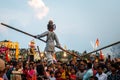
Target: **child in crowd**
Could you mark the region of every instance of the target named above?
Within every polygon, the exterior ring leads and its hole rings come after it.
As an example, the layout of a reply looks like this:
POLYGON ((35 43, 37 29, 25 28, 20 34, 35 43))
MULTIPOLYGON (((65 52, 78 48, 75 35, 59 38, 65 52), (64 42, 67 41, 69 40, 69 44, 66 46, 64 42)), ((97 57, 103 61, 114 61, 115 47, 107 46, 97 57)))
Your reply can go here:
POLYGON ((50 75, 49 79, 52 80, 56 80, 55 75, 54 77, 54 72, 52 71, 50 71, 50 75))

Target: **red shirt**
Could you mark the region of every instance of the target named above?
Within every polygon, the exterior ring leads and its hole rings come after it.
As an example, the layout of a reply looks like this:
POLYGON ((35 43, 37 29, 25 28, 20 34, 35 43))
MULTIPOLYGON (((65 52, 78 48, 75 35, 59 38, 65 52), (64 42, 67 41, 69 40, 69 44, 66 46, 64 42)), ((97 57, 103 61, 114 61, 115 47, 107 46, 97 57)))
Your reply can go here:
POLYGON ((70 77, 70 79, 75 80, 76 80, 76 75, 75 74, 71 74, 70 77))

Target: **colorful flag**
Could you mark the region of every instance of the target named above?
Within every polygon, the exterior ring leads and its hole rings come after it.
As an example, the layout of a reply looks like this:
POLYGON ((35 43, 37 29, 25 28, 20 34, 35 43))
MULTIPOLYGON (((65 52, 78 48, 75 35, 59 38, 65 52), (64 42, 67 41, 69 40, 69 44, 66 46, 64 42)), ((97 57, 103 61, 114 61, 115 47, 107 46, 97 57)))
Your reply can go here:
POLYGON ((99 40, 98 37, 95 43, 95 47, 96 49, 99 45, 99 40))

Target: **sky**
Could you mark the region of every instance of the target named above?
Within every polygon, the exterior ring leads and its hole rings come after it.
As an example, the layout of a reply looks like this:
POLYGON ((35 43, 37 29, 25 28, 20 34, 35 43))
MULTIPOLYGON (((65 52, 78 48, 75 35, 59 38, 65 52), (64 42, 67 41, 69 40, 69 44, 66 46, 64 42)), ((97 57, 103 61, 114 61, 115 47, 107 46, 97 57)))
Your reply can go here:
MULTIPOLYGON (((56 25, 56 29, 55 32, 57 35, 59 39, 60 43, 62 47, 67 46, 67 49, 73 50, 81 52, 85 51, 90 52, 93 50, 93 45, 94 45, 97 38, 99 39, 100 44, 98 48, 100 48, 115 42, 120 41, 120 0, 1 0, 0 3, 0 23, 5 23, 19 29, 29 33, 33 35, 37 35, 42 33, 46 31, 47 29, 47 25, 49 20, 52 19, 56 25)), ((20 46, 20 48, 28 48, 29 46, 29 42, 34 39, 35 43, 36 41, 36 46, 39 46, 41 51, 44 51, 45 45, 46 44, 42 42, 26 35, 7 28, 1 25, 0 26, 0 41, 6 40, 10 40, 14 42, 19 42, 20 46)))

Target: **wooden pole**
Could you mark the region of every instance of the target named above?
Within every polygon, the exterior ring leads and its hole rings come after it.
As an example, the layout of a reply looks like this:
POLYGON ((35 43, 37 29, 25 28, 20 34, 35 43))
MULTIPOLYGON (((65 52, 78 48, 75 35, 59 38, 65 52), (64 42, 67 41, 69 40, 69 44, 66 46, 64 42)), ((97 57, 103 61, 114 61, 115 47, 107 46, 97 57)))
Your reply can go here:
MULTIPOLYGON (((46 41, 42 39, 37 38, 33 35, 29 33, 23 31, 19 29, 13 27, 4 23, 2 23, 0 24, 9 28, 22 33, 26 35, 30 36, 43 42, 46 43, 46 41)), ((72 53, 67 50, 65 50, 65 49, 61 47, 55 46, 57 48, 65 52, 74 56, 78 58, 80 58, 80 56, 76 54, 72 53)))

